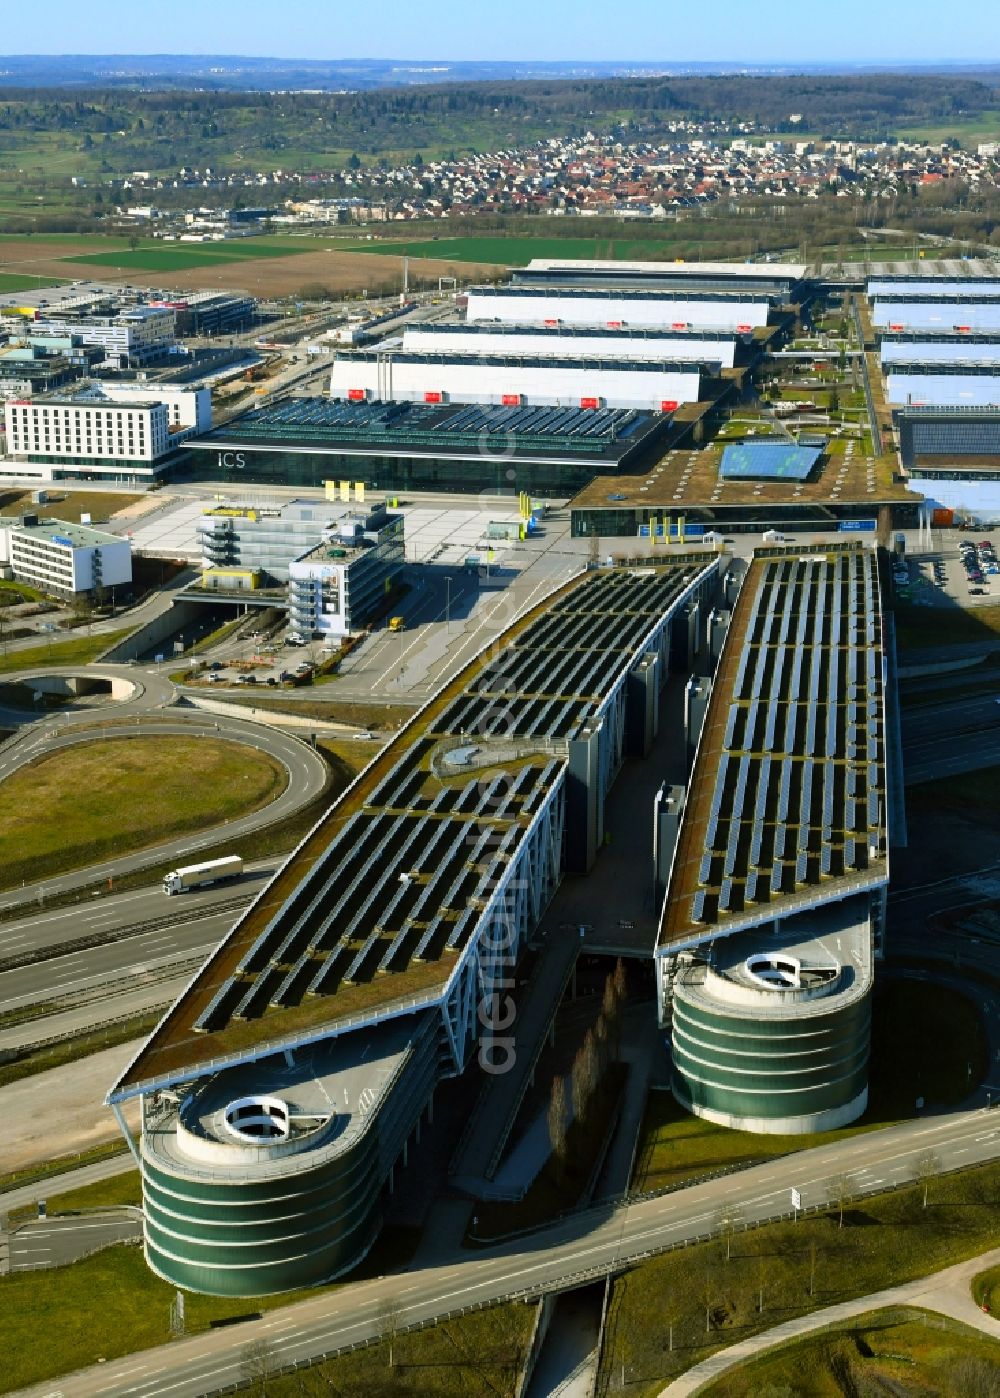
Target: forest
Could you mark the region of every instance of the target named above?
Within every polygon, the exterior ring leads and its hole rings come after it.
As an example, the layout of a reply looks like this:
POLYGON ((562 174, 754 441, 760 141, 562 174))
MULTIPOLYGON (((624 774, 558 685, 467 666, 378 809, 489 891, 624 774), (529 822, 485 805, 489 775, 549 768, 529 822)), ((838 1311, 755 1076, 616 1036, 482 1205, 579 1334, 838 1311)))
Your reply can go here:
POLYGON ((441 85, 347 93, 152 92, 9 89, 0 90, 0 163, 22 150, 31 151, 38 136, 74 138, 83 154, 108 148, 114 166, 173 170, 181 166, 242 167, 287 153, 325 165, 324 155, 356 152, 365 158, 388 154, 485 151, 550 136, 619 129, 632 138, 657 139, 677 120, 690 120, 728 131, 750 121, 762 132, 806 131, 818 136, 885 138, 906 127, 973 118, 1000 105, 1000 93, 986 81, 906 74, 878 74, 848 77, 759 77, 729 76, 441 85))

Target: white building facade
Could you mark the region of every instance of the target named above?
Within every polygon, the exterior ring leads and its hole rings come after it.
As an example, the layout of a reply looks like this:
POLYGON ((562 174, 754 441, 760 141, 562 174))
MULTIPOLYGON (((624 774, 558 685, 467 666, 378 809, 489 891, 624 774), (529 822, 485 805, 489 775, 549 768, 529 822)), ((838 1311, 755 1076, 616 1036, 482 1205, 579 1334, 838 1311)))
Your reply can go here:
POLYGON ((503 323, 530 323, 551 327, 577 325, 615 328, 656 327, 686 331, 699 328, 747 333, 768 323, 769 305, 768 300, 691 298, 609 292, 605 294, 561 294, 517 288, 497 291, 491 288, 473 288, 468 291, 467 317, 469 321, 497 320, 503 323))
POLYGON ((78 336, 82 344, 99 346, 105 353, 105 363, 117 368, 136 368, 166 353, 175 343, 176 316, 172 308, 143 306, 124 311, 112 316, 93 316, 68 319, 37 317, 31 327, 34 333, 44 336, 78 336))
POLYGON ((617 408, 668 412, 699 398, 702 371, 698 364, 670 364, 538 358, 508 359, 383 354, 338 356, 332 368, 330 384, 331 398, 352 401, 367 400, 592 408, 617 408))
POLYGON ((0 519, 0 565, 9 570, 14 579, 47 593, 72 597, 132 584, 131 541, 83 525, 42 518, 28 514, 22 519, 0 519))

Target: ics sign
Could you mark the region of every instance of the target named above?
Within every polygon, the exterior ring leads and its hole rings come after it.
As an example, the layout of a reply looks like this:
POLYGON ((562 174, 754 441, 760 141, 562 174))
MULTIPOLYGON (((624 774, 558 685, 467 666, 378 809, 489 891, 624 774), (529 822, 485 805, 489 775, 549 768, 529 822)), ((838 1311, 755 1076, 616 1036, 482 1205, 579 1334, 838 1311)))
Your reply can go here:
POLYGON ((970 333, 970 325, 956 325, 955 328, 956 332, 960 334, 966 334, 970 333))
POLYGON ((363 388, 349 388, 347 392, 347 400, 351 402, 362 402, 366 400, 367 396, 367 390, 363 388))
POLYGON ((514 407, 521 406, 523 396, 519 393, 505 393, 501 395, 501 405, 514 407))
POLYGON ((684 331, 688 329, 688 322, 673 322, 671 328, 675 331, 684 331))
POLYGON ((543 320, 543 325, 548 328, 558 327, 560 323, 558 319, 552 318, 547 318, 543 320))
POLYGON ((904 330, 904 325, 901 323, 891 323, 889 327, 891 331, 896 332, 900 332, 904 330))
POLYGON ((747 334, 752 333, 752 326, 749 324, 738 324, 736 328, 738 333, 743 334, 747 334))
POLYGON ((679 405, 677 400, 671 400, 661 400, 660 407, 660 411, 664 413, 675 413, 679 405))
POLYGON ((623 329, 623 320, 609 320, 607 323, 607 329, 618 330, 623 329))
POLYGON ((442 391, 436 390, 425 391, 423 398, 423 402, 430 404, 442 404, 444 397, 442 391))
POLYGON ((600 398, 588 396, 586 397, 581 397, 579 407, 584 410, 597 410, 600 406, 600 398))

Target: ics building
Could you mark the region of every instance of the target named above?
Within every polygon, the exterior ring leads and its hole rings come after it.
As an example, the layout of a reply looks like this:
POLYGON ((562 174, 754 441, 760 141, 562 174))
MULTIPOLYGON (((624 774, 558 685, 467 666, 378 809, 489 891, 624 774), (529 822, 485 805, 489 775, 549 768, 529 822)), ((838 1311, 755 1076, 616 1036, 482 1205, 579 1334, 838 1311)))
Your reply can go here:
POLYGON ((614 474, 642 470, 684 430, 671 413, 592 406, 543 407, 518 404, 471 404, 375 401, 364 389, 348 390, 346 400, 297 399, 254 410, 191 442, 183 469, 190 476, 223 481, 237 491, 243 483, 321 487, 326 479, 341 478, 363 482, 367 487, 392 491, 423 489, 462 492, 530 491, 563 494, 577 490, 599 472, 614 474))

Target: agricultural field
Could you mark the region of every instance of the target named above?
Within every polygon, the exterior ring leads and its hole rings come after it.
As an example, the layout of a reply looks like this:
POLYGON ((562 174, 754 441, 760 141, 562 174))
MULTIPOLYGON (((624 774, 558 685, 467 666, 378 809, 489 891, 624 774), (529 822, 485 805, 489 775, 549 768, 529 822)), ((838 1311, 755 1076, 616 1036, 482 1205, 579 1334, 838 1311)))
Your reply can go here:
MULTIPOLYGON (((258 237, 251 240, 206 244, 169 244, 145 239, 132 249, 124 239, 82 235, 21 236, 0 237, 0 277, 21 278, 20 287, 76 280, 127 281, 139 287, 242 290, 262 298, 307 294, 332 297, 366 291, 371 295, 402 290, 402 256, 367 256, 373 245, 331 240, 329 236, 309 237, 258 237)), ((494 265, 446 261, 442 258, 422 260, 419 271, 430 286, 439 276, 461 274, 463 281, 496 274, 494 265)), ((411 285, 418 283, 411 270, 411 285)))
POLYGON ((20 273, 0 273, 0 294, 4 294, 27 290, 33 290, 42 285, 49 286, 55 284, 52 277, 20 273))
POLYGON ((533 258, 552 258, 672 260, 676 241, 568 237, 487 236, 440 238, 402 242, 394 241, 338 244, 338 250, 362 252, 383 256, 408 256, 414 258, 524 266, 533 258))

